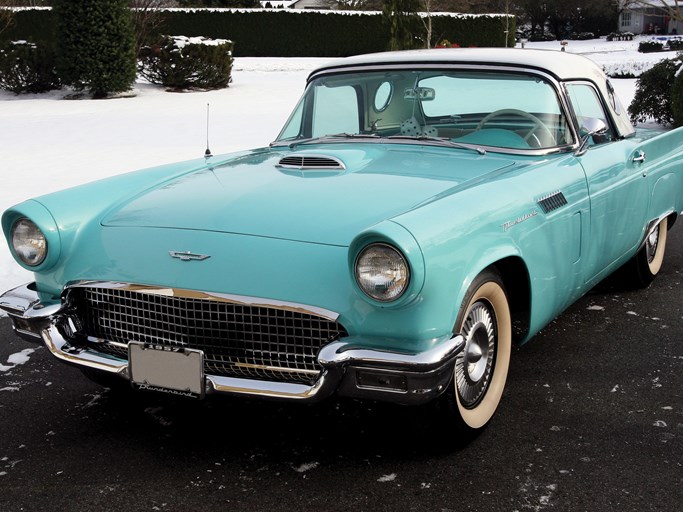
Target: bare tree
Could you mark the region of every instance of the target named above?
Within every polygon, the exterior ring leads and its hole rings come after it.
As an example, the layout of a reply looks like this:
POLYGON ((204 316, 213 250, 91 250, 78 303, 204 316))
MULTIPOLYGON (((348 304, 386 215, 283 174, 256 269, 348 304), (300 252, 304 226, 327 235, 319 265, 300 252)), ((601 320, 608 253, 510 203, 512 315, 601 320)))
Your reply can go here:
POLYGON ((25 5, 25 2, 21 2, 16 0, 0 0, 0 34, 14 23, 14 12, 13 8, 19 5, 25 5))
POLYGON ((432 16, 433 0, 420 0, 421 13, 418 14, 420 20, 425 30, 425 44, 427 49, 430 49, 433 35, 432 16))
POLYGON ((139 52, 140 48, 150 42, 150 38, 154 35, 157 29, 162 25, 164 18, 162 8, 177 7, 178 2, 171 0, 131 0, 130 5, 132 12, 135 31, 135 49, 139 52))

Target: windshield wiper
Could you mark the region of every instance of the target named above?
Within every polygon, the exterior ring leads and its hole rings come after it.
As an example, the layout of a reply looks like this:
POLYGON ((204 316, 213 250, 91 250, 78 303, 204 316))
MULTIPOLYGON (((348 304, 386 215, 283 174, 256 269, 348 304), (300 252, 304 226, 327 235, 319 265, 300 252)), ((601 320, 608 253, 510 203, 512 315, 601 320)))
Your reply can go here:
MULTIPOLYGON (((354 139, 369 140, 367 139, 375 140, 382 139, 423 141, 430 142, 445 146, 476 151, 479 155, 485 155, 487 151, 480 147, 455 142, 447 138, 425 136, 395 135, 385 137, 375 134, 363 134, 339 133, 337 134, 330 134, 322 136, 296 140, 282 145, 288 145, 291 150, 301 145, 313 144, 321 142, 347 140, 354 139)), ((279 145, 276 141, 271 146, 279 145)))
MULTIPOLYGON (((291 150, 301 145, 312 144, 320 142, 340 140, 359 139, 378 139, 383 138, 376 134, 363 134, 341 133, 336 134, 329 134, 322 136, 308 138, 295 140, 282 145, 288 145, 291 150)), ((272 146, 279 145, 277 141, 270 145, 272 146)))
POLYGON ((482 155, 486 155, 486 150, 481 147, 454 142, 448 138, 426 136, 422 135, 420 136, 402 135, 393 135, 386 138, 391 139, 400 139, 432 142, 450 147, 473 150, 482 155))

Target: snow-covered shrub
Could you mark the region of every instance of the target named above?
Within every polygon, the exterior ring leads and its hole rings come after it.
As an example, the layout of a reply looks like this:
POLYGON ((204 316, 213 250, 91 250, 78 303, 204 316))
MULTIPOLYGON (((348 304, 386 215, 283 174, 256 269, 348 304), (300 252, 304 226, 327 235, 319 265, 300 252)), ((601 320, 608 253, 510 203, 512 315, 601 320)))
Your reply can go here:
POLYGON ((674 123, 678 125, 683 124, 683 118, 679 116, 683 113, 683 108, 675 118, 672 97, 675 91, 677 99, 677 108, 681 108, 680 98, 682 85, 679 70, 683 64, 680 58, 663 60, 656 64, 649 70, 641 74, 638 80, 634 99, 628 109, 630 117, 633 122, 644 122, 651 118, 657 123, 666 125, 674 123))
POLYGON ((164 36, 160 43, 151 47, 144 47, 141 51, 139 66, 140 75, 152 83, 179 90, 192 88, 205 89, 217 89, 227 87, 230 81, 233 61, 232 51, 233 47, 232 41, 221 39, 209 39, 201 37, 169 36, 164 36))
POLYGON ((571 35, 571 39, 574 40, 586 40, 595 39, 595 34, 592 32, 580 32, 578 33, 574 33, 571 35))
POLYGON ((656 63, 656 61, 644 60, 640 60, 636 58, 626 58, 624 59, 603 64, 603 70, 610 78, 636 78, 640 76, 645 72, 651 69, 656 63))
POLYGON ((612 32, 606 36, 606 41, 628 41, 633 40, 634 36, 633 32, 612 32))
POLYGON ((24 41, 4 42, 0 47, 0 88, 19 94, 24 93, 39 93, 60 88, 60 82, 55 69, 55 55, 51 50, 42 45, 40 47, 35 44, 24 41))
POLYGON ((648 53, 659 52, 663 51, 663 43, 655 41, 640 41, 638 48, 638 52, 644 53, 648 53))
POLYGON ((683 50, 683 39, 682 39, 676 38, 678 39, 669 39, 668 43, 667 44, 669 50, 675 51, 679 51, 683 50))
POLYGON ((110 94, 130 90, 136 76, 136 65, 132 19, 127 0, 55 0, 53 10, 57 24, 58 71, 62 81, 78 90, 88 89, 96 98, 106 97, 110 94))

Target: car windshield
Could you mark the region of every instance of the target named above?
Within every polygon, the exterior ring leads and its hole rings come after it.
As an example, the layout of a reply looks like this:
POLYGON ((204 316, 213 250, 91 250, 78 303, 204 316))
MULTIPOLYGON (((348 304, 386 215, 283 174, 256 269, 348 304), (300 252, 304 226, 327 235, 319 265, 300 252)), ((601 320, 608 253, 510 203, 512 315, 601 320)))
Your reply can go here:
POLYGON ((300 143, 321 138, 347 140, 428 140, 467 145, 519 150, 554 148, 574 143, 554 86, 540 77, 532 74, 489 71, 417 70, 391 70, 382 72, 357 72, 318 77, 309 84, 301 100, 274 144, 300 143))

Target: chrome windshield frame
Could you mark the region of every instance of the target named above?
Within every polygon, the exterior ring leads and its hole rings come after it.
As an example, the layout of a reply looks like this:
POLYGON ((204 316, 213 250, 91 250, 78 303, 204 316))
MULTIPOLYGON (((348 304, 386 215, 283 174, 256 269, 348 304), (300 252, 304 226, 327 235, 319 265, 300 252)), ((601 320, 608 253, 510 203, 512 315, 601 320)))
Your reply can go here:
MULTIPOLYGON (((553 75, 541 69, 525 66, 519 66, 490 64, 470 64, 439 62, 414 62, 412 63, 375 63, 364 65, 341 66, 320 69, 313 72, 309 75, 304 93, 276 139, 270 143, 270 147, 278 148, 291 146, 296 147, 299 143, 310 139, 280 139, 280 137, 305 98, 309 88, 314 80, 322 77, 343 75, 353 73, 366 73, 390 71, 464 71, 468 72, 479 71, 530 75, 535 76, 547 83, 552 87, 557 97, 561 113, 567 120, 567 129, 571 136, 573 143, 545 148, 534 148, 526 149, 501 147, 478 144, 458 143, 476 150, 480 148, 487 152, 516 155, 541 156, 575 152, 580 145, 580 137, 572 115, 573 111, 567 98, 565 89, 560 81, 553 75)), ((349 138, 339 139, 319 137, 321 143, 360 143, 403 144, 439 146, 446 147, 446 145, 427 140, 389 139, 385 137, 371 138, 349 138)))

